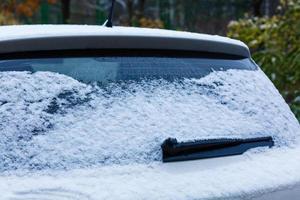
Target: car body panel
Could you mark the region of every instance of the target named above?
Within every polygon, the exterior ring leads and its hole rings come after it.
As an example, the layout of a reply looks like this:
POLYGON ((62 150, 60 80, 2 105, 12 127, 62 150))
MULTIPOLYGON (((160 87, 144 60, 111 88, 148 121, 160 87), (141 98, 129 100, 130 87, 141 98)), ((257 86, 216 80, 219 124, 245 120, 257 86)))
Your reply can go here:
MULTIPOLYGON (((299 193, 300 170, 299 145, 300 126, 286 103, 269 79, 258 69, 250 71, 237 70, 215 71, 200 79, 187 81, 185 89, 165 82, 151 83, 150 87, 133 86, 127 93, 119 98, 118 93, 110 99, 103 96, 103 90, 77 81, 61 74, 44 72, 0 72, 0 79, 0 114, 5 123, 0 124, 3 131, 0 143, 0 157, 4 162, 0 163, 0 191, 2 199, 47 199, 51 200, 72 199, 94 200, 99 199, 240 199, 268 200, 279 198, 296 198, 299 193), (275 138, 275 147, 271 149, 252 149, 243 155, 183 162, 161 163, 160 144, 166 137, 174 136, 181 141, 196 139, 231 137, 252 137, 270 135, 275 138), (58 99, 55 105, 61 106, 59 112, 53 114, 44 111, 58 99), (70 108, 74 98, 84 103, 75 108, 70 108), (48 131, 45 135, 38 132, 41 127, 48 131), (86 104, 86 96, 91 97, 91 101, 86 104)), ((13 26, 0 28, 0 55, 29 52, 70 50, 117 49, 171 50, 205 52, 226 54, 250 58, 249 48, 241 42, 223 37, 181 32, 146 29, 117 27, 112 29, 98 26, 13 26)))
POLYGON ((250 53, 248 47, 243 43, 239 41, 219 36, 213 36, 202 34, 180 32, 154 29, 130 28, 120 27, 108 28, 100 26, 66 26, 52 25, 33 26, 16 26, 0 27, 0 54, 14 53, 19 52, 57 50, 65 50, 74 49, 78 50, 105 49, 136 49, 159 50, 170 50, 191 51, 217 53, 229 54, 244 57, 250 57, 250 53))
POLYGON ((277 149, 273 151, 262 152, 256 155, 246 154, 239 156, 182 162, 163 164, 158 162, 147 165, 141 164, 106 166, 98 168, 82 169, 77 169, 65 171, 44 171, 25 174, 22 172, 5 175, 0 176, 0 190, 2 195, 2 199, 35 199, 64 200, 66 196, 70 199, 86 199, 90 200, 105 199, 170 199, 229 200, 271 200, 281 197, 291 197, 284 199, 296 200, 295 196, 298 192, 298 186, 295 180, 299 179, 299 174, 295 174, 300 165, 300 159, 294 159, 295 155, 299 154, 299 148, 293 150, 287 149, 284 151, 277 149), (282 159, 282 157, 291 155, 291 158, 282 159))
POLYGON ((293 200, 297 200, 299 199, 300 191, 300 185, 298 184, 296 185, 290 186, 284 189, 280 189, 276 191, 276 190, 260 196, 252 198, 252 200, 280 200, 284 199, 293 200))

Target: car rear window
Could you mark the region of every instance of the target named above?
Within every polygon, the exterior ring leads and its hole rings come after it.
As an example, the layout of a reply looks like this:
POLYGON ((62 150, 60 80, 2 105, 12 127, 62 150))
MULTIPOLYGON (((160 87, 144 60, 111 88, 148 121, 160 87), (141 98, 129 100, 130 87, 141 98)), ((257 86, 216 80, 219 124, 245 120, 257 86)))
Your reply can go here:
POLYGON ((104 83, 109 82, 134 80, 147 79, 161 79, 172 80, 186 78, 200 78, 208 74, 213 71, 224 71, 230 69, 255 70, 256 66, 251 59, 247 58, 235 59, 223 58, 219 59, 211 58, 183 57, 135 56, 137 57, 129 56, 97 56, 93 57, 76 57, 52 58, 13 59, 5 60, 0 61, 0 71, 28 71, 33 73, 40 71, 48 71, 66 75, 85 83, 96 82, 104 83))

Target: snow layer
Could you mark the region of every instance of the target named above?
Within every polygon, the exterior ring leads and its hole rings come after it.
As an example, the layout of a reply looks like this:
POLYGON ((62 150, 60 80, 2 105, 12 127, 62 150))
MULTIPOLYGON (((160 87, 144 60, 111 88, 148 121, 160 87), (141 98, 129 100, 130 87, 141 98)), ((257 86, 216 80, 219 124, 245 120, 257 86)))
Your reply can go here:
POLYGON ((101 26, 79 25, 17 25, 13 26, 0 26, 0 40, 8 40, 29 38, 48 37, 72 36, 89 35, 106 36, 104 35, 117 36, 146 36, 163 37, 184 38, 204 40, 226 43, 234 44, 242 46, 248 49, 248 48, 243 42, 225 37, 215 35, 211 35, 195 33, 187 32, 147 28, 121 27, 117 27, 109 28, 101 26))
POLYGON ((40 72, 32 74, 25 72, 0 72, 0 130, 1 134, 0 143, 0 172, 18 169, 38 170, 47 169, 69 169, 118 164, 148 163, 161 160, 160 144, 168 137, 174 137, 181 141, 197 139, 232 137, 239 137, 246 138, 260 136, 274 136, 277 146, 293 146, 299 139, 300 130, 299 124, 278 92, 261 71, 230 70, 225 72, 214 72, 202 79, 178 81, 171 83, 163 80, 145 81, 139 83, 133 82, 125 84, 110 84, 104 88, 93 85, 86 85, 66 76, 47 72, 40 72))
POLYGON ((299 136, 300 132, 299 124, 279 93, 261 71, 228 70, 221 72, 214 72, 204 78, 170 83, 162 80, 137 82, 125 84, 110 84, 105 87, 84 84, 66 76, 47 72, 40 72, 32 74, 28 72, 0 72, 0 189, 1 199, 45 199, 49 200, 86 199, 197 199, 228 197, 244 197, 270 191, 300 182, 299 136), (180 141, 205 138, 267 136, 272 135, 276 141, 276 147, 269 150, 252 150, 241 156, 166 164, 161 164, 160 145, 167 137, 175 137, 180 141))
POLYGON ((77 170, 58 172, 53 172, 50 174, 41 174, 37 173, 24 176, 9 175, 11 176, 0 176, 0 187, 1 199, 6 200, 30 200, 35 199, 58 200, 88 200, 111 199, 129 200, 134 199, 155 199, 167 200, 176 199, 180 200, 187 199, 247 199, 261 194, 280 189, 280 190, 297 183, 300 179, 300 175, 299 171, 300 165, 299 148, 291 149, 281 148, 277 148, 266 152, 255 154, 249 153, 239 157, 232 157, 180 163, 163 164, 159 163, 153 163, 148 165, 134 164, 122 166, 118 165, 102 167, 94 169, 77 170))

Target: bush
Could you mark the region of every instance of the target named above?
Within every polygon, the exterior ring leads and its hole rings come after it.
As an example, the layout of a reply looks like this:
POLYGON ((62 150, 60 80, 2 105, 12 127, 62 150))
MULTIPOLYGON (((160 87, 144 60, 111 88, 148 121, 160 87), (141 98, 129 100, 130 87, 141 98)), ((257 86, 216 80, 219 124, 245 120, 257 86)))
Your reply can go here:
POLYGON ((6 12, 4 12, 0 11, 0 25, 14 24, 18 24, 18 23, 14 16, 13 15, 13 14, 6 12))
POLYGON ((271 17, 249 18, 247 17, 238 21, 231 22, 228 26, 229 29, 228 36, 244 41, 250 47, 254 59, 262 68, 282 94, 286 101, 288 103, 300 122, 300 0, 289 0, 285 5, 283 1, 278 9, 278 14, 271 17))

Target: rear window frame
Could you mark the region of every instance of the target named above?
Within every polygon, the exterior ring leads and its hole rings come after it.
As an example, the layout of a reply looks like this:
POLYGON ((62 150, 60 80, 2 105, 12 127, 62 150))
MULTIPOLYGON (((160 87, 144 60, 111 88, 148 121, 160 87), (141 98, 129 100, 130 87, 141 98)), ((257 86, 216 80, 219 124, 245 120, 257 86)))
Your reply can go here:
POLYGON ((36 51, 16 52, 12 53, 0 54, 0 60, 19 59, 47 58, 59 58, 64 57, 68 58, 77 57, 95 57, 99 56, 106 57, 116 56, 137 57, 165 57, 200 58, 223 59, 229 59, 236 60, 248 58, 251 59, 250 57, 246 57, 242 56, 228 54, 207 52, 192 51, 172 50, 143 49, 89 49, 81 50, 72 49, 70 50, 63 50, 41 51, 36 51))
POLYGON ((0 61, 18 60, 27 59, 41 59, 70 58, 78 58, 101 57, 146 57, 169 58, 186 58, 203 59, 237 61, 245 59, 249 59, 249 61, 252 65, 246 70, 254 71, 258 69, 258 65, 255 63, 251 57, 247 57, 228 54, 217 53, 205 52, 193 51, 171 50, 142 49, 138 50, 134 49, 111 49, 107 50, 99 49, 95 49, 77 50, 71 49, 73 50, 59 50, 31 52, 30 51, 24 52, 19 52, 4 54, 0 54, 0 61))

